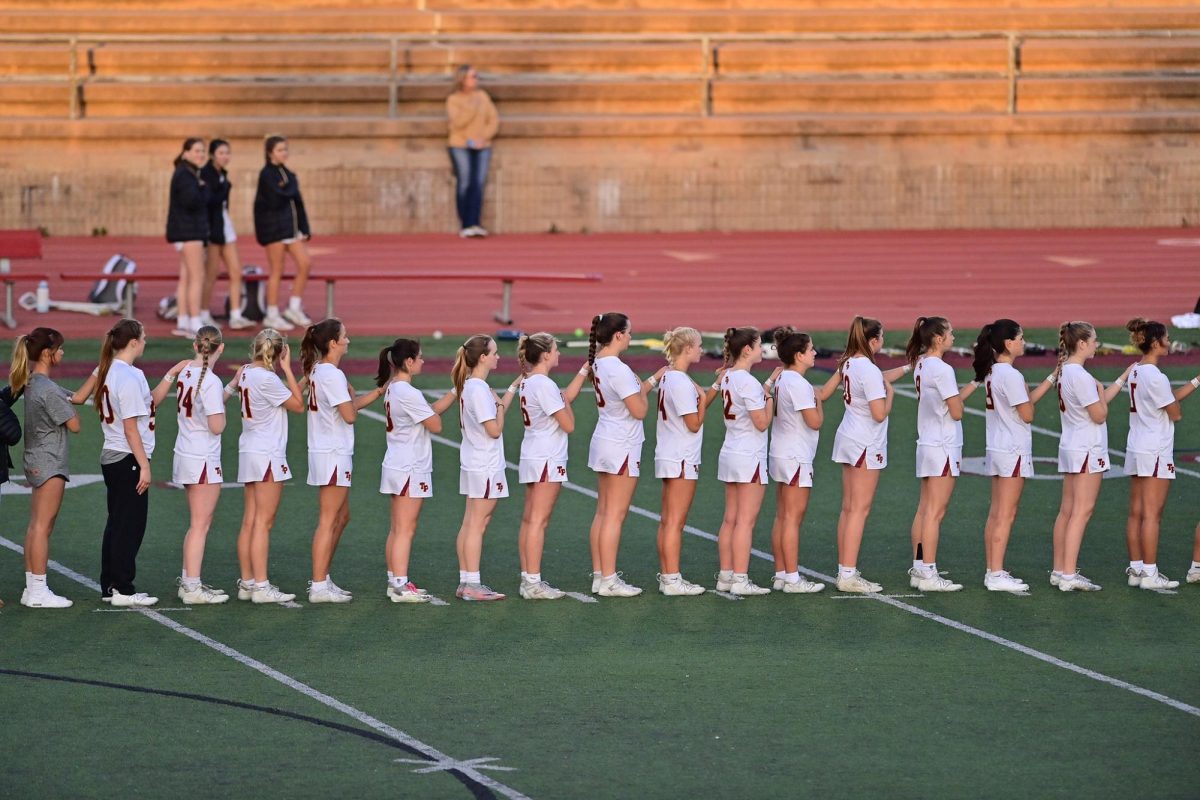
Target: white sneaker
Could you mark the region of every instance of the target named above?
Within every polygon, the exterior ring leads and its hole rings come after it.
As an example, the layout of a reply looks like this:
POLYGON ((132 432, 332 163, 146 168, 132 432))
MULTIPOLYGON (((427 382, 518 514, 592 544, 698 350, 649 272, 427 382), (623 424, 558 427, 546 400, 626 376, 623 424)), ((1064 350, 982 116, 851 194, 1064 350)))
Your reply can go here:
POLYGON ((772 591, 769 588, 757 585, 750 580, 748 576, 743 578, 736 577, 729 590, 729 593, 737 596, 756 596, 768 594, 772 591))
POLYGON ((252 601, 253 593, 256 587, 251 586, 241 579, 237 579, 237 599, 240 601, 252 601))
POLYGON ((1127 582, 1129 586, 1136 587, 1140 585, 1142 577, 1142 572, 1136 570, 1132 567, 1127 567, 1125 573, 1127 576, 1127 582))
POLYGON ((335 584, 331 577, 327 576, 326 581, 329 587, 332 592, 350 597, 352 597, 352 592, 351 592, 340 587, 335 584))
POLYGON ((659 592, 666 596, 694 596, 702 594, 706 591, 702 586, 689 582, 681 576, 673 579, 666 579, 660 574, 657 576, 659 592))
POLYGON ((464 239, 473 237, 473 228, 466 227, 459 230, 459 237, 464 239))
POLYGON ((177 327, 171 331, 172 335, 182 338, 191 339, 195 338, 195 333, 189 329, 177 327))
POLYGON ((599 572, 592 572, 591 594, 595 594, 598 593, 602 580, 601 576, 599 572))
POLYGON ((46 585, 37 590, 24 589, 20 599, 21 605, 32 608, 69 608, 74 604, 70 599, 57 595, 46 585))
POLYGON ((733 584, 732 576, 727 580, 722 579, 720 571, 715 575, 716 581, 715 590, 719 592, 729 592, 733 584))
POLYGON ((1066 592, 1075 591, 1099 591, 1103 588, 1081 574, 1076 574, 1075 578, 1067 578, 1065 575, 1061 577, 1057 585, 1060 591, 1066 592))
POLYGON ((1189 569, 1186 575, 1186 583, 1200 583, 1200 568, 1193 567, 1189 569))
POLYGON ((1059 586, 1062 578, 1062 573, 1060 572, 1052 571, 1049 577, 1049 581, 1051 585, 1056 587, 1059 586))
POLYGON ((290 306, 281 313, 287 320, 301 327, 306 327, 314 323, 304 312, 302 308, 294 308, 290 306))
POLYGON ((308 598, 310 603, 348 603, 353 599, 350 595, 334 591, 329 582, 326 580, 326 588, 319 590, 314 590, 311 580, 309 584, 308 598))
POLYGON ((239 330, 252 327, 256 324, 242 315, 240 311, 235 310, 231 311, 228 323, 231 329, 239 330))
POLYGON ((179 598, 185 605, 202 604, 219 604, 228 601, 229 595, 214 590, 209 586, 199 583, 193 588, 189 589, 183 584, 182 579, 176 579, 179 586, 177 594, 179 598))
POLYGON ((836 581, 836 587, 840 592, 869 594, 878 593, 882 591, 882 586, 866 579, 856 570, 853 574, 847 577, 843 577, 839 574, 836 581))
POLYGON ((386 595, 392 602, 403 603, 421 603, 430 601, 430 597, 427 591, 419 588, 411 581, 401 586, 394 586, 389 584, 386 591, 386 595))
POLYGON ((822 591, 827 587, 824 583, 809 581, 805 577, 801 576, 797 582, 789 582, 785 579, 777 578, 773 580, 772 588, 776 591, 780 591, 784 593, 814 593, 822 591))
POLYGON ((552 586, 546 581, 533 582, 522 580, 519 589, 519 594, 521 598, 529 600, 551 600, 560 599, 566 596, 564 592, 552 586))
POLYGON ((1179 586, 1179 582, 1171 580, 1160 572, 1152 576, 1143 574, 1140 583, 1140 588, 1153 590, 1174 589, 1179 586))
POLYGON ((924 571, 915 568, 911 568, 907 571, 910 578, 910 588, 917 589, 919 583, 925 576, 924 571))
POLYGON ((481 226, 476 225, 469 229, 471 237, 484 238, 489 237, 489 232, 481 226))
POLYGON ((963 589, 963 585, 951 581, 935 573, 935 574, 922 577, 915 588, 922 592, 955 592, 963 589))
POLYGON ((295 594, 283 592, 277 587, 272 584, 269 583, 265 584, 257 584, 251 599, 254 604, 285 603, 295 600, 295 594))
POLYGON ((210 311, 204 310, 199 316, 199 321, 201 326, 207 325, 219 328, 219 326, 213 317, 210 311))
POLYGON ((1179 328, 1184 328, 1189 329, 1200 328, 1200 313, 1191 312, 1183 314, 1177 315, 1171 317, 1172 326, 1179 328))
POLYGON ((114 607, 149 607, 157 604, 158 598, 147 594, 143 592, 138 592, 131 595, 123 595, 114 590, 109 598, 103 598, 114 607))
POLYGON ((641 588, 633 586, 623 581, 622 577, 622 573, 618 573, 608 580, 602 579, 597 593, 601 596, 610 597, 633 597, 641 594, 643 590, 641 588))
POLYGON ((280 331, 288 331, 293 330, 295 326, 290 323, 280 315, 276 314, 267 314, 262 323, 263 327, 270 328, 280 331))
POLYGON ((1000 571, 997 575, 993 576, 985 574, 984 584, 986 589, 990 591, 1019 592, 1029 591, 1029 587, 1026 583, 1012 576, 1006 571, 1000 571))

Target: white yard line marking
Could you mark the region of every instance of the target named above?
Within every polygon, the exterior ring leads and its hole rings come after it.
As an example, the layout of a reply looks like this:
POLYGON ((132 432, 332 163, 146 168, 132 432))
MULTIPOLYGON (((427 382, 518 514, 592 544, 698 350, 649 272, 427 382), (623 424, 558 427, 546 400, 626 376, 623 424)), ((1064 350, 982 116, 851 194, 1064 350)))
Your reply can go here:
MULTIPOLYGON (((873 595, 867 594, 835 594, 829 596, 829 599, 838 600, 873 599, 873 595)), ((884 597, 897 598, 925 598, 924 594, 896 594, 892 595, 880 595, 884 597)))
POLYGON ((739 601, 743 600, 743 597, 732 593, 714 589, 709 592, 716 596, 718 596, 731 601, 739 601))
MULTIPOLYGON (((259 661, 151 609, 136 609, 144 616, 282 684, 329 708, 344 714, 402 744, 427 756, 433 763, 426 761, 420 762, 427 767, 446 765, 444 769, 458 771, 472 780, 511 800, 530 800, 527 796, 479 771, 481 766, 493 769, 500 768, 492 765, 478 765, 475 759, 459 761, 414 737, 364 712, 291 677, 259 661)), ((51 559, 49 568, 98 593, 101 588, 95 581, 51 559)), ((23 554, 23 547, 0 535, 0 545, 19 554, 23 554)))
MULTIPOLYGON (((129 607, 131 608, 117 608, 93 609, 93 613, 136 613, 141 609, 129 607)), ((167 608, 155 608, 155 610, 161 613, 166 612, 191 612, 193 609, 189 607, 180 607, 178 608, 171 607, 167 608)))
POLYGON ((576 592, 565 592, 565 595, 582 603, 598 603, 599 601, 592 596, 576 592))
POLYGON ((448 602, 442 599, 432 595, 429 595, 429 604, 435 606, 443 607, 450 606, 448 602))
POLYGON ((293 609, 298 609, 303 608, 303 604, 293 601, 287 601, 287 602, 276 604, 284 608, 293 609))

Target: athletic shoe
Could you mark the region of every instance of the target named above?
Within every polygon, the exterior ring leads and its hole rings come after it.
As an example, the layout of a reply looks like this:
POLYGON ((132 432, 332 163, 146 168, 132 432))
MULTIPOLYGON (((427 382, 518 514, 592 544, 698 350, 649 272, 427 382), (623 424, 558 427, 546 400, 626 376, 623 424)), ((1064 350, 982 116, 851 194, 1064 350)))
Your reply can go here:
POLYGON ((262 325, 265 328, 271 328, 280 331, 288 331, 293 330, 295 326, 289 322, 282 316, 277 313, 275 314, 267 314, 264 318, 262 325))
POLYGON ((237 579, 237 599, 240 601, 251 601, 253 598, 253 593, 256 588, 251 586, 241 579, 237 579))
POLYGON ((1081 574, 1077 574, 1074 578, 1061 577, 1057 585, 1060 591, 1066 592, 1075 591, 1099 591, 1103 588, 1081 574))
POLYGON ((467 229, 470 231, 470 235, 475 238, 485 238, 489 236, 489 232, 481 226, 477 225, 467 229))
POLYGON ((882 591, 882 585, 870 581, 864 578, 861 573, 856 570, 850 576, 844 577, 839 574, 836 580, 836 587, 840 592, 869 594, 878 593, 882 591))
POLYGON ((326 582, 333 593, 344 595, 348 597, 352 597, 352 592, 341 588, 332 581, 331 577, 327 576, 326 578, 326 582))
POLYGON ((1179 582, 1171 580, 1160 572, 1152 576, 1142 574, 1140 585, 1142 589, 1158 590, 1165 589, 1174 589, 1179 586, 1179 582))
POLYGON ((257 584, 252 596, 252 602, 256 604, 278 604, 290 602, 295 599, 295 594, 283 592, 277 587, 269 583, 267 584, 257 584))
POLYGON ((917 589, 920 581, 925 578, 925 572, 917 568, 911 568, 907 571, 910 578, 910 588, 917 589))
POLYGON ((327 580, 326 587, 320 590, 314 590, 311 580, 309 584, 308 598, 310 603, 348 603, 353 599, 350 595, 334 591, 327 580))
POLYGON ((207 325, 219 328, 219 326, 213 317, 210 311, 205 310, 200 313, 199 320, 201 326, 207 325))
POLYGON ((473 228, 468 227, 462 228, 459 232, 459 237, 464 239, 473 237, 473 228))
POLYGON ((799 580, 795 582, 790 582, 785 579, 778 578, 774 579, 772 588, 776 591, 780 591, 784 593, 814 593, 822 591, 826 588, 826 584, 807 580, 802 575, 799 580))
POLYGON ((130 595, 124 595, 114 590, 109 598, 102 598, 115 607, 149 607, 157 604, 158 598, 154 597, 142 592, 138 592, 130 595))
POLYGON ((171 331, 172 335, 182 338, 191 339, 195 337, 195 333, 188 329, 177 327, 171 331))
POLYGON ((990 591, 1019 592, 1028 591, 1029 587, 1026 583, 1012 576, 1006 571, 1001 571, 995 576, 985 574, 984 584, 986 589, 990 591))
POLYGON ((595 594, 598 593, 602 579, 599 572, 592 572, 591 577, 592 581, 591 586, 591 593, 595 594))
POLYGON ((732 582, 731 587, 728 591, 732 594, 738 596, 755 596, 768 594, 772 591, 768 588, 756 585, 746 577, 739 579, 735 578, 734 582, 732 582))
POLYGON ((1191 567, 1186 574, 1186 583, 1200 583, 1200 568, 1191 567))
POLYGON ((716 580, 715 590, 719 592, 729 592, 733 584, 732 577, 728 580, 723 580, 719 571, 715 576, 716 580))
POLYGON ((252 327, 257 323, 244 317, 239 310, 231 311, 228 323, 231 329, 239 330, 252 327))
POLYGON ((936 574, 925 576, 920 580, 915 588, 922 592, 955 592, 963 589, 963 585, 951 581, 936 574))
POLYGON ((387 589, 386 595, 393 603, 422 603, 429 602, 430 597, 426 591, 418 588, 415 584, 409 582, 400 586, 395 586, 389 585, 387 589))
POLYGON ((1127 567, 1125 571, 1128 585, 1132 587, 1136 587, 1140 585, 1143 575, 1141 571, 1136 570, 1132 567, 1127 567))
POLYGON ((627 583, 622 580, 622 573, 618 573, 608 579, 602 579, 599 589, 597 593, 601 596, 610 597, 633 597, 641 594, 643 590, 627 583))
POLYGON ((522 580, 519 589, 519 594, 521 598, 529 600, 556 600, 566 596, 564 592, 552 586, 546 581, 533 582, 522 580))
POLYGON ((305 313, 302 308, 294 308, 290 306, 282 311, 282 316, 297 326, 306 327, 312 325, 313 321, 305 313))
POLYGON ((226 602, 229 598, 227 594, 217 592, 208 586, 198 582, 194 588, 189 589, 183 584, 182 579, 176 579, 179 587, 177 594, 179 598, 185 605, 200 604, 218 604, 226 602))
POLYGON ((658 576, 658 586, 660 593, 666 596, 695 596, 705 593, 704 587, 690 582, 680 576, 673 579, 665 579, 660 573, 658 576))
POLYGON ((1051 585, 1056 587, 1060 585, 1063 573, 1054 571, 1052 571, 1049 577, 1049 581, 1051 585))
POLYGON ((465 601, 479 602, 483 602, 504 600, 507 596, 502 593, 499 593, 480 583, 473 584, 461 584, 455 595, 465 601))
POLYGON ((32 608, 70 608, 74 603, 69 599, 56 594, 46 586, 35 590, 25 589, 22 594, 20 600, 21 605, 32 608))

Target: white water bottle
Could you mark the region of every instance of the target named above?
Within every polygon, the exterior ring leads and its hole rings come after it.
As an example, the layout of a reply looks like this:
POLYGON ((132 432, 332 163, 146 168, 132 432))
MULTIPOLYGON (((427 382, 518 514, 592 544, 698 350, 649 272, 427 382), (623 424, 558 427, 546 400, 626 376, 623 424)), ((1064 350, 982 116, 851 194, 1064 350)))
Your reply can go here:
POLYGON ((48 284, 46 280, 41 280, 38 285, 36 291, 36 301, 35 308, 37 313, 47 313, 49 309, 50 300, 48 284))

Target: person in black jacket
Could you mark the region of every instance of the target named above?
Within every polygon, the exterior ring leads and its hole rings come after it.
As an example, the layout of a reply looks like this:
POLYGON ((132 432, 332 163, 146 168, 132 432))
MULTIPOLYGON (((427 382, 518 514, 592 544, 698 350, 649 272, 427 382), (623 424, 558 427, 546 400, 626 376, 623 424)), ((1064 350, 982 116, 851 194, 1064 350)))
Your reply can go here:
MULTIPOLYGON (((19 397, 20 393, 15 396, 10 386, 6 385, 0 389, 0 485, 9 480, 9 470, 13 467, 8 448, 17 445, 20 441, 22 432, 19 420, 11 407, 19 397)), ((5 604, 0 599, 0 608, 5 604)))
POLYGON ((310 238, 309 223, 296 176, 285 166, 288 159, 288 142, 283 136, 273 135, 267 137, 264 144, 266 163, 260 173, 254 205, 254 217, 257 242, 265 248, 269 266, 264 327, 279 330, 291 330, 295 325, 308 326, 313 322, 303 311, 302 296, 308 278, 311 262, 304 242, 310 238), (280 314, 278 304, 285 254, 291 255, 297 270, 288 307, 280 314))
POLYGON ((230 182, 227 169, 231 159, 231 147, 226 140, 213 138, 208 145, 209 159, 201 171, 201 178, 208 189, 208 214, 209 236, 206 252, 206 269, 201 300, 201 315, 203 324, 215 325, 210 313, 214 286, 223 260, 229 274, 229 299, 230 309, 229 326, 235 330, 250 327, 254 324, 242 316, 242 271, 240 257, 236 244, 237 238, 229 211, 230 182))
POLYGON ((201 325, 201 297, 204 280, 204 247, 209 237, 208 204, 208 190, 199 172, 208 158, 204 141, 198 138, 189 138, 184 141, 181 153, 175 159, 175 171, 171 183, 166 238, 180 254, 180 277, 176 293, 178 313, 175 335, 192 338, 201 325))

